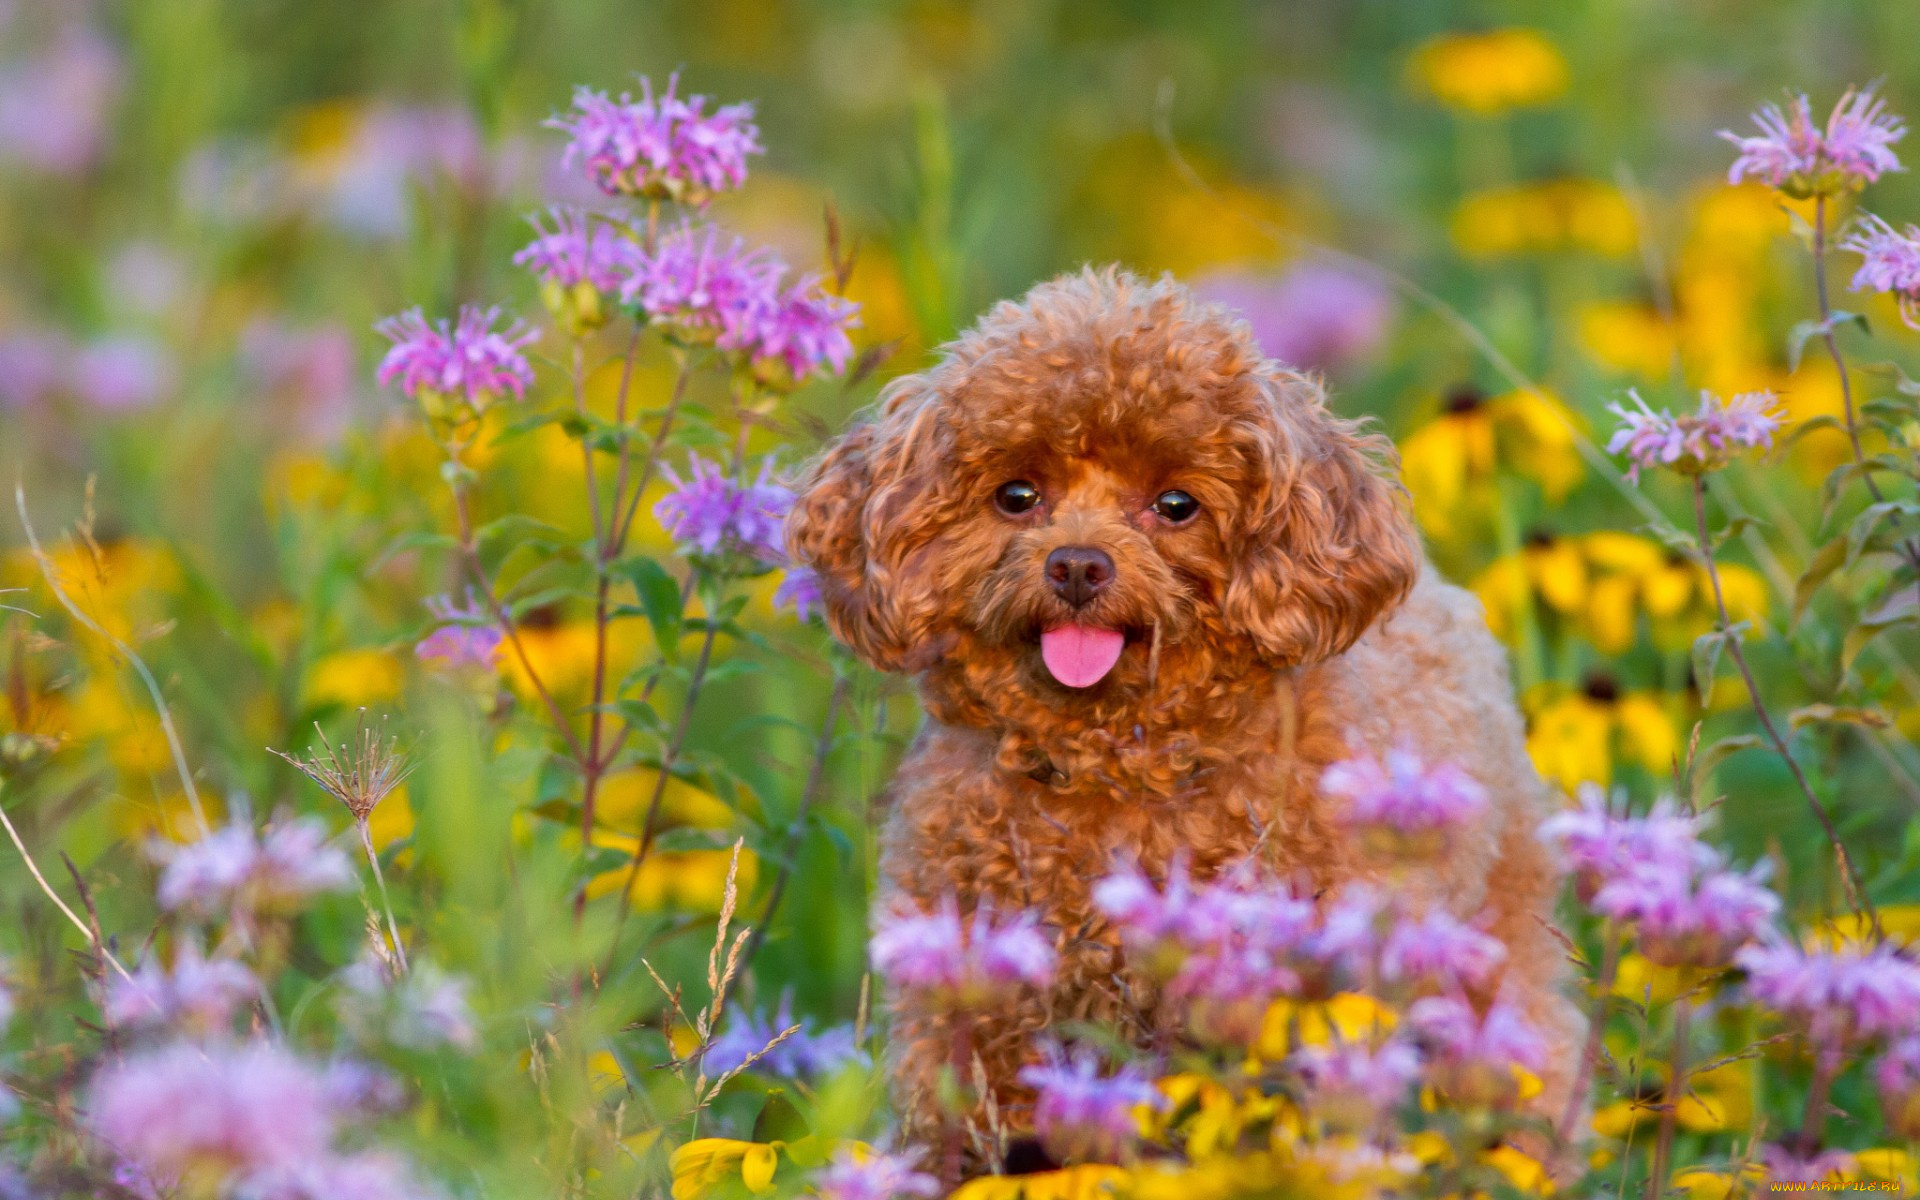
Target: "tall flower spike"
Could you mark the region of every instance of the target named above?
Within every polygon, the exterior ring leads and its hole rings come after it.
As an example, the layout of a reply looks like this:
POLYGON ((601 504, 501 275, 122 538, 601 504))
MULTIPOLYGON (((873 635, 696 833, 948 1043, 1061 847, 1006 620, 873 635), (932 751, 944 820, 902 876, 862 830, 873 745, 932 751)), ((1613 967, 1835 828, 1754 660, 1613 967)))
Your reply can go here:
POLYGON ((383 741, 379 730, 367 728, 365 709, 359 711, 354 735, 335 747, 316 722, 315 727, 325 757, 310 750, 305 759, 277 750, 270 751, 296 768, 346 807, 356 822, 365 822, 376 806, 402 784, 418 765, 399 749, 396 737, 383 741))
POLYGON ((1797 198, 1852 192, 1879 179, 1882 174, 1904 169, 1890 147, 1905 136, 1904 122, 1886 112, 1884 102, 1869 88, 1863 91, 1849 90, 1834 107, 1824 131, 1814 125, 1808 99, 1804 94, 1790 95, 1786 109, 1766 103, 1751 117, 1760 130, 1759 136, 1743 136, 1724 130, 1719 135, 1741 151, 1729 170, 1729 181, 1736 184, 1749 179, 1763 182, 1797 198))
POLYGON ((703 206, 715 193, 740 187, 746 177, 746 159, 762 152, 751 103, 728 104, 707 115, 705 96, 678 97, 676 75, 671 77, 664 92, 656 96, 649 78, 641 77, 641 98, 623 93, 617 101, 586 88, 576 90, 573 113, 546 123, 571 135, 561 162, 568 167, 580 162, 594 183, 606 192, 703 206))
POLYGON ((1772 447, 1773 437, 1784 422, 1776 409, 1776 396, 1770 389, 1740 394, 1724 402, 1712 393, 1702 390, 1699 408, 1694 414, 1680 416, 1651 410, 1636 391, 1627 392, 1635 406, 1632 410, 1617 404, 1608 406, 1623 422, 1607 445, 1608 453, 1625 453, 1631 462, 1626 476, 1635 483, 1642 468, 1665 467, 1685 476, 1701 475, 1724 467, 1744 451, 1772 447))
POLYGON ((1837 245, 1862 256, 1862 262, 1851 283, 1851 290, 1887 293, 1895 298, 1903 321, 1911 328, 1920 329, 1920 226, 1909 224, 1904 232, 1894 230, 1883 218, 1870 214, 1863 214, 1858 225, 1837 245))

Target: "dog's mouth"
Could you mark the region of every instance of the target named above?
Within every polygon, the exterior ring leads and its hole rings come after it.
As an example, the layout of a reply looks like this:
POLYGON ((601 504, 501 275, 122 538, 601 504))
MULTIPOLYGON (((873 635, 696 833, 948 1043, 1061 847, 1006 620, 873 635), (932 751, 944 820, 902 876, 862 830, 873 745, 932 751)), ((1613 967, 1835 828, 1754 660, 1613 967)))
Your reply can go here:
POLYGON ((1130 627, 1119 628, 1068 623, 1046 628, 1039 636, 1042 663, 1055 681, 1069 688, 1082 689, 1095 686, 1113 670, 1128 644, 1137 642, 1145 638, 1145 631, 1130 627))

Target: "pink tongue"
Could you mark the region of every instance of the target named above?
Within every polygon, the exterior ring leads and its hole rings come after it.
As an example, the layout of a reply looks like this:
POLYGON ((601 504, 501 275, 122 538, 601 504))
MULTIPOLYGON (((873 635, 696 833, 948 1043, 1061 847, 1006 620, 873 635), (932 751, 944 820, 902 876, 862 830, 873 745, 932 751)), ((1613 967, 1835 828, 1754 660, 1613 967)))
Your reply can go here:
POLYGON ((1101 680, 1115 665, 1124 647, 1124 636, 1122 631, 1073 625, 1066 625, 1046 631, 1041 638, 1043 660, 1055 679, 1066 686, 1080 688, 1091 686, 1101 680))

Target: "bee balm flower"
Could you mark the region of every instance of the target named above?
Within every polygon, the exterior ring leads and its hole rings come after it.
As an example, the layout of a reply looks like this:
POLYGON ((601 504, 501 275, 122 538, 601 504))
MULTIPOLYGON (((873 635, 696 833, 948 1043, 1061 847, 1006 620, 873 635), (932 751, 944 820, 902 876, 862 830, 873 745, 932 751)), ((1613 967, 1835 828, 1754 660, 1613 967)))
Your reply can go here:
POLYGON ((1904 233, 1895 230, 1882 218, 1866 213, 1852 233, 1838 243, 1840 247, 1861 255, 1863 260, 1851 283, 1851 290, 1884 292, 1895 297, 1903 320, 1909 327, 1920 329, 1920 226, 1909 224, 1904 233))
POLYGON ((514 262, 529 269, 541 281, 541 298, 562 326, 577 335, 601 325, 606 320, 605 296, 622 288, 640 253, 638 245, 612 223, 577 209, 556 207, 549 211, 553 226, 550 231, 537 216, 530 219, 537 237, 514 256, 514 262))
POLYGON ((1616 404, 1608 408, 1624 421, 1607 445, 1608 453, 1625 453, 1630 460, 1628 478, 1636 482, 1641 469, 1662 466, 1691 477, 1723 468, 1737 456, 1750 449, 1769 448, 1782 420, 1775 409, 1776 397, 1770 390, 1740 394, 1724 402, 1710 392, 1702 391, 1697 413, 1680 416, 1651 410, 1636 392, 1628 392, 1636 407, 1633 411, 1616 404))
POLYGON ((869 945, 874 968, 899 988, 943 998, 955 1009, 978 1009, 1024 987, 1044 987, 1052 981, 1056 959, 1054 947, 1040 932, 1031 913, 999 922, 987 908, 978 909, 970 922, 963 922, 951 897, 934 913, 902 912, 883 918, 869 945))
POLYGON ((492 328, 502 315, 499 309, 464 306, 454 322, 429 323, 418 308, 380 322, 375 328, 394 342, 378 370, 381 384, 398 383, 405 395, 419 403, 429 418, 460 424, 474 419, 506 391, 520 397, 534 376, 520 349, 538 335, 515 320, 504 331, 492 328))
POLYGON ((1411 751, 1403 748, 1390 751, 1382 761, 1365 754, 1332 766, 1322 775, 1322 791, 1345 802, 1337 819, 1360 832, 1369 845, 1383 852, 1404 856, 1433 854, 1445 849, 1454 832, 1473 822, 1486 807, 1486 791, 1462 769, 1448 762, 1429 766, 1411 751))
POLYGON ((1057 1158, 1069 1161, 1113 1162, 1129 1153, 1139 1135, 1139 1111, 1163 1107, 1167 1100, 1131 1064, 1109 1076, 1101 1076, 1097 1061, 1090 1055, 1065 1056, 1057 1051, 1050 1052, 1047 1063, 1023 1068, 1018 1080, 1035 1089, 1034 1126, 1049 1151, 1057 1158))
POLYGON ((707 97, 678 97, 676 75, 657 97, 650 80, 642 76, 640 100, 623 93, 617 101, 583 87, 575 93, 573 113, 546 123, 572 137, 562 159, 564 166, 583 163, 593 182, 606 192, 703 206, 717 192, 738 188, 745 181, 747 156, 762 153, 750 103, 728 105, 706 114, 707 97))
POLYGON ((1763 105, 1751 118, 1761 131, 1759 136, 1742 136, 1723 130, 1720 135, 1741 151, 1729 170, 1729 181, 1758 180, 1798 198, 1854 191, 1888 172, 1904 169, 1890 147, 1904 137, 1906 130, 1901 120, 1885 112, 1885 104, 1869 90, 1847 92, 1833 109, 1824 131, 1814 125, 1806 95, 1792 95, 1785 110, 1774 104, 1763 105))

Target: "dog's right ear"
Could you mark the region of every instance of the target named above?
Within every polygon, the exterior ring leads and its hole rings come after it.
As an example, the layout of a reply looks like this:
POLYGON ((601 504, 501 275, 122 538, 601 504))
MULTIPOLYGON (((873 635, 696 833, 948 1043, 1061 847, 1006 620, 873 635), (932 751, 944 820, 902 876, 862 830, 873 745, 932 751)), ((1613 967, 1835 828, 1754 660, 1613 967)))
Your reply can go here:
POLYGON ((880 670, 916 672, 927 667, 939 652, 937 591, 931 578, 931 524, 922 502, 932 490, 927 472, 916 469, 915 460, 932 452, 925 436, 934 398, 924 376, 897 379, 883 394, 879 418, 850 428, 813 462, 803 478, 785 530, 791 554, 818 574, 828 624, 837 637, 863 659, 880 670))

